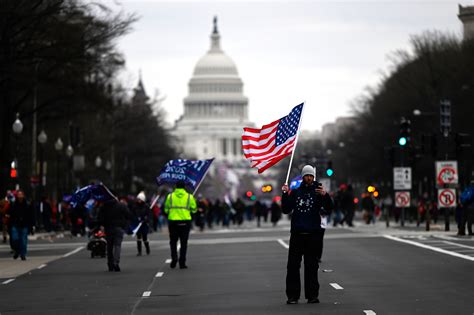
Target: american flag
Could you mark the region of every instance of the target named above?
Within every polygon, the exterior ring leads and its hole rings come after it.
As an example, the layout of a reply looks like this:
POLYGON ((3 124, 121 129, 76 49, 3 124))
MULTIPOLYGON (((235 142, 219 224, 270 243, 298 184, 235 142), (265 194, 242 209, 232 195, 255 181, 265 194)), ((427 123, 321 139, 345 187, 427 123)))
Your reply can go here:
POLYGON ((244 132, 242 136, 242 146, 245 156, 250 162, 252 168, 256 167, 259 173, 261 173, 281 160, 293 152, 296 139, 304 103, 294 107, 288 115, 270 123, 265 125, 261 129, 251 128, 244 128, 244 132))

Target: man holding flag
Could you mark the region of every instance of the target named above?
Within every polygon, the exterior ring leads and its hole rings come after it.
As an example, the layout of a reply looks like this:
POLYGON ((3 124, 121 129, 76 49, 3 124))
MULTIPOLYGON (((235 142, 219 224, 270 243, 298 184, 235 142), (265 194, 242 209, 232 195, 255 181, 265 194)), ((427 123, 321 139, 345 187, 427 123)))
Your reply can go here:
POLYGON ((289 246, 287 269, 286 286, 287 304, 296 304, 300 296, 301 287, 300 280, 300 267, 302 258, 304 255, 304 273, 305 295, 308 303, 319 303, 318 260, 318 254, 321 250, 321 239, 323 231, 321 227, 321 215, 329 215, 334 206, 332 199, 321 184, 315 181, 315 168, 310 165, 305 165, 302 170, 302 182, 300 186, 290 192, 287 184, 283 185, 282 190, 282 211, 286 214, 292 214, 291 223, 291 234, 289 246))
POLYGON ((172 261, 170 267, 175 268, 178 261, 177 244, 178 238, 181 246, 180 250, 179 261, 180 269, 187 269, 186 261, 187 245, 192 220, 191 213, 196 213, 197 209, 196 202, 194 196, 185 190, 185 181, 177 181, 175 190, 167 196, 164 207, 164 211, 168 217, 168 225, 170 242, 171 256, 172 261))

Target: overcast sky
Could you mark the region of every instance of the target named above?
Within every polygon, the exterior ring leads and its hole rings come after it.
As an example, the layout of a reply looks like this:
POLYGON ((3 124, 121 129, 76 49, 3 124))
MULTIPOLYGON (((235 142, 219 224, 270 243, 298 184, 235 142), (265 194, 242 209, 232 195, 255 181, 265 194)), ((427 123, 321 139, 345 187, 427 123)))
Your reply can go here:
MULTIPOLYGON (((451 33, 461 37, 463 27, 457 17, 458 1, 447 0, 443 1, 274 1, 208 1, 108 0, 113 8, 136 14, 141 18, 134 25, 134 30, 119 41, 117 46, 126 56, 127 70, 121 77, 130 88, 135 87, 141 69, 147 94, 152 97, 157 89, 167 97, 163 105, 168 114, 167 121, 171 124, 183 113, 183 99, 188 93, 187 86, 196 62, 209 50, 213 16, 217 14, 222 49, 234 60, 244 84, 244 93, 249 99, 250 119, 259 126, 287 114, 294 105, 307 101, 302 128, 306 130, 321 129, 323 124, 334 121, 337 117, 350 115, 350 103, 364 92, 365 87, 374 86, 380 77, 380 72, 388 70, 389 62, 388 56, 396 50, 408 48, 410 36, 434 29, 451 33)), ((474 1, 461 0, 462 5, 474 5, 474 1)))

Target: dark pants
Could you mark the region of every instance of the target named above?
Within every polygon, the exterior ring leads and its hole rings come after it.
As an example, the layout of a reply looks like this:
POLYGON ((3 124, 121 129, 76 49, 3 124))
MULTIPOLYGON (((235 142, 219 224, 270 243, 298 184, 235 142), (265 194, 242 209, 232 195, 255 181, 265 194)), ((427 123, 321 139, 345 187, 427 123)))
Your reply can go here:
POLYGON ((11 236, 12 246, 16 254, 25 257, 27 253, 28 235, 28 228, 26 227, 16 226, 12 226, 11 231, 11 236))
POLYGON ((320 241, 321 237, 318 233, 310 234, 303 234, 291 233, 288 258, 286 284, 286 294, 288 298, 292 298, 299 299, 301 290, 300 273, 300 269, 302 257, 304 256, 304 271, 305 293, 306 300, 307 299, 317 298, 319 294, 318 269, 318 255, 320 251, 321 242, 320 241))
POLYGON ((325 229, 320 229, 322 230, 319 230, 317 234, 318 234, 318 239, 319 243, 318 252, 317 254, 318 260, 321 260, 323 251, 323 242, 325 231, 325 229))
POLYGON ((121 247, 122 242, 124 233, 123 229, 120 227, 116 227, 106 230, 107 251, 107 261, 109 266, 117 265, 120 263, 121 247))
POLYGON ((169 221, 169 234, 170 240, 171 258, 173 262, 178 262, 177 245, 178 238, 181 246, 180 250, 179 261, 180 266, 184 266, 186 263, 186 258, 188 238, 189 238, 190 226, 191 226, 190 221, 169 221))

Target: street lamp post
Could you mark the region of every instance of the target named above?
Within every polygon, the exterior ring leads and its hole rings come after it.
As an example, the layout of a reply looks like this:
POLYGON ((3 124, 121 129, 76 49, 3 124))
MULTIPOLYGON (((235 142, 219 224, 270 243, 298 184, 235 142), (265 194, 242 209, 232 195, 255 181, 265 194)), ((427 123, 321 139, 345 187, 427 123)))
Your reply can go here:
POLYGON ((97 169, 97 177, 99 180, 100 181, 101 179, 99 175, 99 172, 102 165, 102 160, 100 156, 97 156, 95 160, 95 165, 97 169))
POLYGON ((68 157, 68 167, 67 184, 67 188, 69 189, 71 185, 71 175, 73 171, 72 168, 73 167, 72 162, 72 157, 74 153, 74 150, 70 143, 66 149, 66 154, 68 157))
POLYGON ((47 135, 44 130, 41 130, 40 134, 38 135, 37 140, 40 145, 39 156, 40 160, 39 171, 39 185, 37 201, 39 202, 39 208, 40 212, 42 212, 41 201, 42 203, 43 191, 44 187, 46 183, 44 173, 44 145, 47 141, 47 135))
MULTIPOLYGON (((20 116, 18 112, 16 115, 16 119, 13 124, 12 129, 15 135, 16 140, 15 153, 15 159, 14 157, 15 165, 15 170, 19 169, 18 168, 18 161, 19 141, 19 136, 22 132, 23 128, 23 124, 19 118, 20 116)), ((16 173, 17 179, 17 189, 19 189, 18 173, 16 173)))
POLYGON ((60 154, 64 146, 61 138, 58 138, 56 142, 55 143, 55 149, 57 153, 56 168, 56 200, 59 200, 60 194, 60 174, 59 176, 60 168, 60 154))

